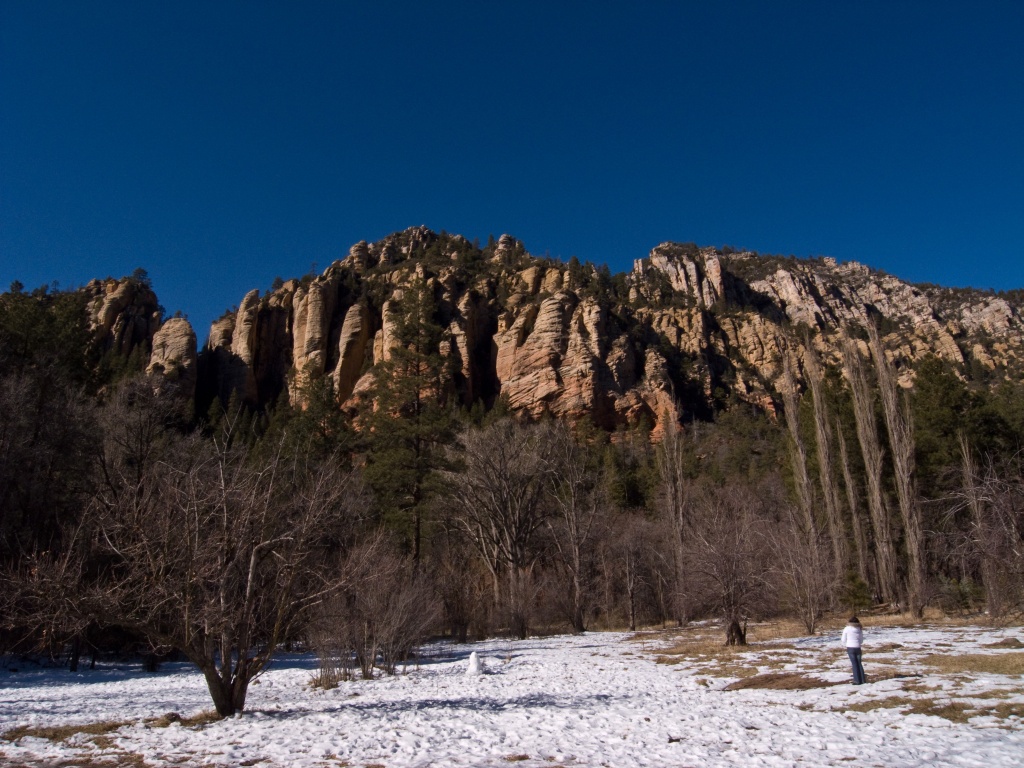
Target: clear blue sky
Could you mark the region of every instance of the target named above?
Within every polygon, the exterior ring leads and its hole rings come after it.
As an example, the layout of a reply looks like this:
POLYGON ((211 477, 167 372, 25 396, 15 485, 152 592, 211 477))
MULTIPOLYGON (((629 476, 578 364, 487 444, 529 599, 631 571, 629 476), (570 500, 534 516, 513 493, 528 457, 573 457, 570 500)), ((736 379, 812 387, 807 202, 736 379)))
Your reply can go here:
POLYGON ((909 280, 1002 289, 1024 285, 1024 2, 957 2, 512 2, 95 2, 0 0, 0 283, 81 285, 89 279, 146 268, 166 309, 186 311, 204 341, 210 320, 253 288, 325 267, 356 241, 421 224, 474 238, 511 232, 534 253, 604 262, 619 272, 665 239, 742 247, 763 252, 856 259, 909 280))

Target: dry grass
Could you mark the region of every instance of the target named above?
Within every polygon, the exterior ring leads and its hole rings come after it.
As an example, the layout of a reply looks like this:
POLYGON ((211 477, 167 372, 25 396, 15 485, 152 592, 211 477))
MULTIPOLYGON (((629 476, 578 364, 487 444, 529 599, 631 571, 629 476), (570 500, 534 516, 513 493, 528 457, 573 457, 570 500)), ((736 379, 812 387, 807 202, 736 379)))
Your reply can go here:
POLYGON ((207 710, 188 717, 182 717, 176 713, 169 713, 159 717, 145 720, 146 725, 157 728, 168 727, 174 723, 179 723, 184 727, 200 728, 223 719, 215 710, 207 710))
POLYGON ((1024 644, 1017 637, 1008 637, 996 642, 991 643, 983 646, 989 648, 1000 648, 1017 649, 1024 648, 1024 644))
POLYGON ((729 684, 724 690, 766 689, 779 690, 808 690, 835 686, 841 683, 827 681, 798 673, 777 673, 758 675, 729 684))
POLYGON ((1024 696, 1024 689, 1019 688, 1013 689, 995 689, 982 692, 983 693, 972 694, 972 698, 981 699, 1005 699, 1020 696, 1024 696))
MULTIPOLYGON (((121 721, 104 721, 74 725, 56 726, 19 726, 0 734, 0 739, 12 742, 24 737, 32 737, 62 743, 79 734, 92 736, 92 741, 102 748, 107 748, 113 744, 107 735, 123 727, 134 724, 136 720, 123 720, 121 721)), ((215 711, 210 710, 188 717, 181 717, 175 713, 171 713, 144 721, 147 726, 158 728, 168 727, 174 723, 179 723, 184 727, 199 728, 222 719, 215 711)))
POLYGON ((502 759, 506 762, 520 762, 525 761, 530 759, 530 756, 525 754, 511 754, 503 757, 502 759))
POLYGON ((1006 702, 997 705, 987 712, 999 718, 1004 719, 1012 717, 1024 720, 1024 703, 1020 702, 1006 702))
POLYGON ((872 653, 888 653, 896 650, 900 650, 904 648, 903 644, 895 643, 889 643, 870 648, 872 653))
POLYGON ((973 673, 1011 675, 1024 675, 1024 653, 999 653, 993 654, 931 655, 921 658, 921 663, 938 669, 944 673, 973 673))
POLYGON ((846 706, 843 711, 866 712, 881 709, 899 709, 905 714, 918 714, 942 717, 952 722, 964 723, 972 716, 979 713, 968 704, 961 701, 945 701, 940 703, 933 699, 927 698, 889 697, 853 703, 846 706))
POLYGON ((915 682, 906 683, 902 686, 904 690, 916 693, 925 693, 929 694, 934 693, 939 690, 938 686, 931 685, 915 682))
POLYGON ((842 711, 850 711, 865 712, 880 709, 900 709, 903 714, 916 714, 940 717, 954 723, 967 723, 972 717, 989 716, 1004 720, 1011 718, 1024 718, 1024 703, 1003 702, 993 707, 979 706, 972 701, 958 700, 944 700, 938 701, 932 698, 890 697, 858 702, 847 705, 842 711))
POLYGON ((952 701, 938 702, 928 699, 920 699, 906 709, 906 714, 917 714, 941 717, 951 722, 960 723, 966 723, 971 717, 982 714, 965 701, 952 701))
MULTIPOLYGON (((121 753, 114 755, 97 757, 93 756, 84 756, 68 758, 61 758, 60 762, 51 764, 58 768, 151 768, 152 763, 147 763, 141 755, 130 753, 121 753)), ((29 768, 25 764, 22 768, 29 768)))
POLYGON ((9 730, 0 735, 0 739, 12 742, 24 737, 34 737, 62 743, 79 734, 85 734, 95 736, 101 736, 115 731, 134 722, 135 721, 104 721, 100 722, 75 725, 57 726, 20 726, 9 730))

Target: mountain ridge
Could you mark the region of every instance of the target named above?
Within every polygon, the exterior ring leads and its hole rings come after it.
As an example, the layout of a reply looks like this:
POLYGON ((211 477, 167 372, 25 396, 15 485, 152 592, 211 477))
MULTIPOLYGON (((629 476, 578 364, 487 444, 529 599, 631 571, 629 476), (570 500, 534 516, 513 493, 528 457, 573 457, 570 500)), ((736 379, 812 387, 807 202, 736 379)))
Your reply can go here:
MULTIPOLYGON (((743 401, 774 412, 792 376, 799 387, 808 343, 827 364, 843 366, 843 338, 850 336, 866 356, 863 328, 874 322, 904 386, 912 386, 915 365, 930 355, 946 361, 964 376, 991 383, 1006 378, 1019 379, 1024 368, 1024 312, 1016 298, 979 290, 911 284, 856 262, 839 262, 828 257, 800 259, 675 243, 660 243, 628 271, 614 275, 605 267, 529 255, 522 242, 506 234, 482 247, 459 236, 415 226, 371 243, 362 240, 320 274, 284 281, 267 292, 249 291, 235 309, 213 322, 205 348, 191 357, 187 323, 165 323, 150 333, 150 371, 179 378, 202 408, 216 396, 226 403, 234 392, 252 407, 262 408, 282 397, 301 404, 305 385, 319 377, 330 377, 342 407, 354 413, 362 402, 374 398, 374 369, 391 354, 405 295, 423 289, 431 302, 431 320, 442 328, 437 351, 446 361, 452 381, 440 397, 466 407, 503 398, 512 410, 536 418, 546 413, 575 422, 588 417, 606 430, 647 422, 660 431, 665 414, 678 421, 709 416, 728 402, 743 401)), ((116 326, 126 291, 118 283, 93 300, 94 327, 109 335, 116 326)))

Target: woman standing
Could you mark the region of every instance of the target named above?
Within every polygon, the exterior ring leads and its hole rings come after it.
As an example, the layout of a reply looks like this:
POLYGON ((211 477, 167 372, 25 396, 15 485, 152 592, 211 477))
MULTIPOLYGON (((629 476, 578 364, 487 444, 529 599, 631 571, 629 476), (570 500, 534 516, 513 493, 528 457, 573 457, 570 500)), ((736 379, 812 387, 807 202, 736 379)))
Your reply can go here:
POLYGON ((863 628, 857 617, 852 616, 842 633, 842 641, 845 646, 851 663, 853 674, 853 684, 858 685, 865 683, 866 681, 861 659, 862 652, 863 628))

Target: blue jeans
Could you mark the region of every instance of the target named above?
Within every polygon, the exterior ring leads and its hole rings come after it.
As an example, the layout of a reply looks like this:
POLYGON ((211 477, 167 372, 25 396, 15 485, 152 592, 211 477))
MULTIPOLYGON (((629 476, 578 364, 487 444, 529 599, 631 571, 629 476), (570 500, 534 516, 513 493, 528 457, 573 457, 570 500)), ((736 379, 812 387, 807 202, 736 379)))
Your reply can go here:
POLYGON ((853 674, 853 684, 858 685, 865 683, 866 679, 861 660, 862 652, 861 648, 857 647, 848 647, 847 650, 851 663, 853 674))

